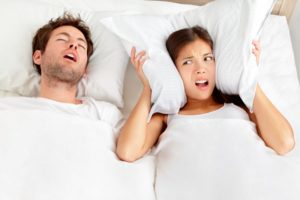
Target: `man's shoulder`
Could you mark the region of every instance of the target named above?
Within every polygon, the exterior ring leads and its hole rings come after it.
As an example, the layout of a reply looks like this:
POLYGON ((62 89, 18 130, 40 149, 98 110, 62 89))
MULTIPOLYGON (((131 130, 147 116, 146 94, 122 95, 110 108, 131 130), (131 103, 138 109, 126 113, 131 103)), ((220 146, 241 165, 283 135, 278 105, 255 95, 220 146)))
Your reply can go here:
POLYGON ((123 115, 119 108, 115 105, 107 101, 95 100, 94 98, 90 97, 82 97, 81 99, 83 102, 83 104, 91 105, 95 107, 99 115, 99 118, 102 120, 106 121, 115 126, 119 121, 123 119, 123 115))
POLYGON ((1 97, 0 100, 0 109, 4 109, 19 108, 25 108, 31 105, 34 105, 36 101, 36 98, 32 97, 14 96, 12 97, 1 97))
POLYGON ((98 107, 111 109, 115 109, 119 110, 117 106, 107 101, 99 100, 97 100, 91 97, 81 97, 80 99, 82 100, 83 104, 87 104, 90 105, 90 104, 94 105, 98 107))

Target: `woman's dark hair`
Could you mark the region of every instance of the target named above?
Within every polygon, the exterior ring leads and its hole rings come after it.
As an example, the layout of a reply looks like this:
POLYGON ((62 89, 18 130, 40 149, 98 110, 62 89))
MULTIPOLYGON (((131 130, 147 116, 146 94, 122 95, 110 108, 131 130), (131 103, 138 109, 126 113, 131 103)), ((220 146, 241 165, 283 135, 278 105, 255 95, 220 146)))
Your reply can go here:
MULTIPOLYGON (((76 17, 71 14, 67 12, 65 12, 62 16, 55 19, 51 19, 49 22, 39 29, 38 30, 35 35, 32 42, 32 53, 33 53, 37 50, 41 50, 42 54, 45 50, 47 44, 52 32, 57 28, 61 27, 62 26, 72 26, 76 28, 80 31, 81 31, 85 38, 87 42, 87 55, 88 61, 93 52, 93 43, 91 37, 90 29, 80 17, 80 16, 76 17)), ((41 74, 41 72, 40 65, 38 65, 34 63, 36 69, 39 74, 41 74)))
MULTIPOLYGON (((181 49, 187 45, 188 44, 198 39, 200 39, 207 43, 211 48, 213 50, 214 43, 211 37, 207 31, 207 30, 199 26, 193 26, 195 27, 181 29, 172 33, 168 38, 166 41, 166 47, 172 60, 175 65, 175 62, 181 49)), ((245 107, 245 105, 242 101, 239 95, 228 95, 222 94, 215 86, 212 96, 215 101, 219 103, 234 103, 239 106, 244 107, 245 107)))

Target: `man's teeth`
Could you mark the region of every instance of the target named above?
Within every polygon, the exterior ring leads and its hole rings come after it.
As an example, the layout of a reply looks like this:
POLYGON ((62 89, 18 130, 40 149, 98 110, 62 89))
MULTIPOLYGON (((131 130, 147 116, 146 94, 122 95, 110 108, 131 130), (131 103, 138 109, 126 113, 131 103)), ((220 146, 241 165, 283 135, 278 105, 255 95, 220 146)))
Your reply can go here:
POLYGON ((70 60, 76 61, 75 56, 76 55, 74 55, 70 53, 71 54, 67 54, 63 57, 65 58, 72 59, 70 60))
POLYGON ((72 54, 67 54, 68 57, 74 58, 74 55, 72 54))

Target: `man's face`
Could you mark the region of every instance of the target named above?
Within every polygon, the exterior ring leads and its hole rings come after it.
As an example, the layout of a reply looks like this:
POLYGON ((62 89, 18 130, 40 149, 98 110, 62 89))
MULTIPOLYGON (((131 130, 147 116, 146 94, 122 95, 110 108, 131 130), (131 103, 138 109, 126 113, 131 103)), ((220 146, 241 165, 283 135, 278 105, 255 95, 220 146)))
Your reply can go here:
POLYGON ((41 65, 41 78, 46 77, 50 80, 68 83, 73 86, 77 84, 85 73, 86 68, 87 64, 87 43, 85 38, 81 31, 74 27, 70 26, 61 26, 53 31, 51 34, 45 49, 43 53, 39 50, 36 51, 33 56, 34 63, 41 65))

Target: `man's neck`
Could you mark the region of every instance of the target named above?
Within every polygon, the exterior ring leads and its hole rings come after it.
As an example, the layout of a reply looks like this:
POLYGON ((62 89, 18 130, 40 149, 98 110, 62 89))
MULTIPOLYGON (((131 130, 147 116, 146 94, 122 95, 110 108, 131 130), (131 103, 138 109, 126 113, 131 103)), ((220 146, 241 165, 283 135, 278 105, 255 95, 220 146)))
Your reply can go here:
POLYGON ((40 88, 39 97, 47 98, 52 100, 65 103, 80 104, 82 103, 81 100, 77 99, 76 96, 77 89, 77 85, 71 87, 69 84, 61 83, 52 84, 48 84, 42 81, 40 85, 40 88))

